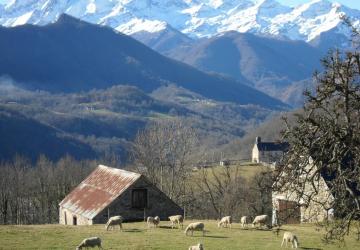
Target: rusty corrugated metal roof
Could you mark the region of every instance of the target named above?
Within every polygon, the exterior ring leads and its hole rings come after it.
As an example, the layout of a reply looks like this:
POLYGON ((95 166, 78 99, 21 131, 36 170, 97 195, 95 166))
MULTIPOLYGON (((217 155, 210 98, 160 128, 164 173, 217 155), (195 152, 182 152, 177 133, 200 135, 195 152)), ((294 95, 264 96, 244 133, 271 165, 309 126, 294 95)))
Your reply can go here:
POLYGON ((92 219, 120 195, 137 180, 142 176, 136 173, 124 170, 112 168, 102 165, 100 165, 83 181, 68 195, 63 199, 59 205, 75 213, 83 216, 89 219, 92 219))

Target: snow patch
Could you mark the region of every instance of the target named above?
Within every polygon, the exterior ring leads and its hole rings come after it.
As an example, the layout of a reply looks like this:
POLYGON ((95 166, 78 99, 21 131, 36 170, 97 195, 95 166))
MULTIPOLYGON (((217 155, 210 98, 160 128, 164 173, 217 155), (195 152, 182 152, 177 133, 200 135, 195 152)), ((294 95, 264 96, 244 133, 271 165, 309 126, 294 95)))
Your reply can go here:
POLYGON ((155 33, 166 29, 167 25, 167 23, 165 22, 154 20, 137 19, 133 19, 127 23, 118 26, 118 27, 115 28, 120 32, 130 35, 134 33, 142 31, 146 31, 151 33, 155 33))
POLYGON ((29 20, 33 14, 33 11, 29 11, 31 12, 28 12, 21 16, 17 18, 16 19, 12 24, 11 26, 13 27, 16 26, 23 25, 27 23, 28 23, 29 20))

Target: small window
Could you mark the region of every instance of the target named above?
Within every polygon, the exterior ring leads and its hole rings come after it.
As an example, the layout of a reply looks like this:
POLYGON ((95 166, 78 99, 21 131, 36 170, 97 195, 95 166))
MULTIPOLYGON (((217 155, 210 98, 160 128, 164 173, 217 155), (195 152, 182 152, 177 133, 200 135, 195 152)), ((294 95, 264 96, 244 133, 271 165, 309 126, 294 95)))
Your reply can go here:
POLYGON ((147 207, 147 189, 133 189, 132 192, 132 206, 133 208, 137 208, 142 209, 147 207))

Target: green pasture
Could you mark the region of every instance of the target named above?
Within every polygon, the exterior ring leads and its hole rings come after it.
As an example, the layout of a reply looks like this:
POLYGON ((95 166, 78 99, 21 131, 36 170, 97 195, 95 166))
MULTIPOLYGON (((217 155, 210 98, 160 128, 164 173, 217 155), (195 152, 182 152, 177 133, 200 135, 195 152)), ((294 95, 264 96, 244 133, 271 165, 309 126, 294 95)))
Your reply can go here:
MULTIPOLYGON (((271 230, 241 229, 240 224, 234 223, 232 229, 223 228, 218 229, 215 221, 204 221, 207 232, 204 238, 200 232, 195 232, 193 237, 185 235, 182 229, 170 229, 169 222, 165 221, 160 223, 160 228, 148 228, 144 222, 128 223, 124 223, 123 230, 105 231, 104 225, 82 226, 42 225, 18 226, 0 226, 0 249, 74 249, 85 237, 97 236, 101 237, 104 249, 111 249, 146 250, 150 249, 165 250, 187 250, 190 245, 194 245, 200 242, 204 244, 205 249, 235 249, 252 250, 257 249, 276 250, 280 249, 283 231, 278 236, 271 230)), ((327 245, 322 242, 322 231, 317 230, 315 226, 311 225, 282 226, 282 228, 293 232, 298 236, 300 244, 300 249, 311 249, 316 250, 323 249, 329 250, 342 248, 351 250, 360 249, 360 242, 356 241, 354 236, 347 238, 344 245, 327 245)), ((185 225, 191 222, 186 221, 185 225)))

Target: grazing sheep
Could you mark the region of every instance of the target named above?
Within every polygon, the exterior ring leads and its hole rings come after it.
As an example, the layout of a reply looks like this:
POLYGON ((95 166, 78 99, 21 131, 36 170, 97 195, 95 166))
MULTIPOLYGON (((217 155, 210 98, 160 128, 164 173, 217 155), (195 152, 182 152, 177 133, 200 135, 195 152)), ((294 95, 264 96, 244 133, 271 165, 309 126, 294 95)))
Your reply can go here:
POLYGON ((196 244, 198 245, 190 246, 188 250, 204 250, 204 248, 202 244, 200 243, 196 244))
POLYGON ((293 248, 297 248, 299 244, 298 241, 297 236, 290 232, 284 232, 283 239, 281 244, 281 248, 283 245, 285 241, 286 243, 286 248, 289 241, 290 243, 291 241, 292 247, 293 248))
POLYGON ((185 235, 188 235, 188 231, 191 231, 191 235, 193 236, 193 232, 196 231, 201 231, 203 232, 203 236, 205 235, 204 224, 205 223, 199 222, 195 222, 190 224, 186 227, 184 234, 185 232, 185 235))
POLYGON ((232 221, 232 217, 230 216, 226 216, 224 217, 218 222, 218 226, 219 228, 222 227, 227 227, 229 225, 231 229, 232 221))
POLYGON ((152 225, 155 227, 157 227, 160 222, 160 220, 159 216, 154 216, 156 217, 147 217, 147 222, 148 228, 152 225))
POLYGON ((99 249, 103 249, 101 245, 101 239, 98 237, 90 237, 85 239, 77 246, 76 250, 80 250, 84 248, 93 247, 97 246, 99 249))
POLYGON ((246 225, 247 226, 250 221, 248 216, 242 216, 240 222, 241 222, 241 226, 243 229, 246 225))
POLYGON ((257 215, 252 223, 254 228, 256 224, 259 224, 261 228, 262 223, 263 224, 267 224, 266 223, 268 220, 268 215, 259 215, 258 217, 257 215))
POLYGON ((121 230, 122 230, 122 226, 123 218, 122 216, 113 216, 112 218, 111 216, 105 226, 106 230, 109 230, 110 226, 112 228, 114 228, 115 225, 119 225, 120 229, 121 230))
POLYGON ((171 227, 174 228, 175 224, 181 225, 181 229, 183 229, 183 216, 181 215, 174 215, 169 217, 168 217, 171 222, 171 227))

